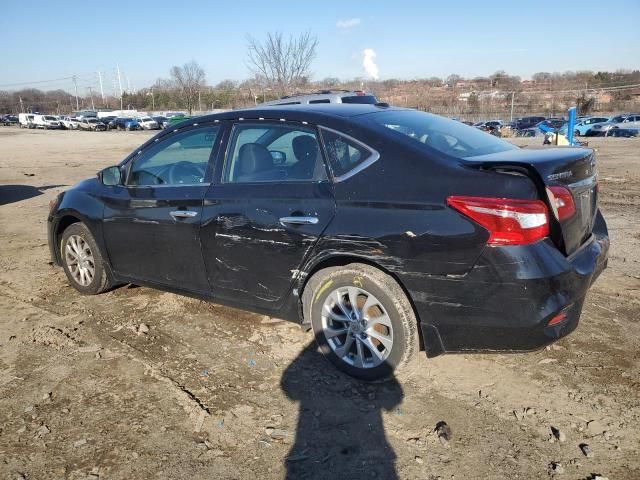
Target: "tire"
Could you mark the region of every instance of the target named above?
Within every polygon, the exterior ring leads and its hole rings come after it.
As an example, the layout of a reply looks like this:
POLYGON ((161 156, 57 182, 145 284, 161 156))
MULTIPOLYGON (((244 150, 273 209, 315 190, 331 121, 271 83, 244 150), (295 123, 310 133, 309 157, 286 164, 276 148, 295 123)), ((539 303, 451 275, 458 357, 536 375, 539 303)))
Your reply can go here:
POLYGON ((410 303, 400 285, 392 278, 376 268, 362 264, 355 263, 342 267, 323 269, 312 276, 303 291, 303 311, 306 321, 310 321, 319 348, 322 354, 339 369, 353 377, 367 381, 378 381, 391 377, 395 371, 409 363, 419 350, 419 341, 416 318, 410 303), (357 313, 351 309, 349 298, 356 298, 357 313), (362 320, 357 322, 352 315, 362 320), (335 320, 340 317, 346 320, 335 320))
POLYGON ((577 130, 575 130, 574 133, 574 137, 578 137, 580 136, 580 132, 577 130))
POLYGON ((60 243, 60 250, 63 267, 66 275, 70 283, 76 290, 85 295, 95 295, 109 290, 113 284, 104 265, 104 260, 92 234, 83 223, 74 223, 64 230, 60 243), (87 266, 84 270, 90 272, 83 274, 79 271, 83 269, 78 266, 79 260, 79 252, 83 253, 82 263, 87 266), (93 273, 89 276, 93 268, 93 273))

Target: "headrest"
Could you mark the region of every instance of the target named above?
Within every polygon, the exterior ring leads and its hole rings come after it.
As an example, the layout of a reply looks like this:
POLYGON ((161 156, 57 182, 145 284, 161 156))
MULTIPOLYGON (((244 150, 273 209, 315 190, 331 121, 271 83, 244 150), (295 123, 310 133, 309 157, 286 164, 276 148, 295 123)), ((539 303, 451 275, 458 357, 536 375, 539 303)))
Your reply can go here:
POLYGON ((256 143, 248 143, 241 146, 238 157, 238 171, 236 171, 236 176, 256 173, 273 168, 274 166, 273 158, 267 148, 260 144, 256 143))

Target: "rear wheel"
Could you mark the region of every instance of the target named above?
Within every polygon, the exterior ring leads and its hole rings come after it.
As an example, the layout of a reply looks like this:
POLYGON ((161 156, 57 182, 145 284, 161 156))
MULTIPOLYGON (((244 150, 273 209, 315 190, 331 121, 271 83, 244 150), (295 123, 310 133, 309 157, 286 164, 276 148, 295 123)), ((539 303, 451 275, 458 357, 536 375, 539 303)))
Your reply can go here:
POLYGON ((354 377, 368 381, 381 380, 391 376, 393 372, 410 361, 419 349, 416 317, 404 292, 394 279, 377 269, 364 264, 351 264, 344 267, 321 270, 312 277, 304 290, 303 303, 305 317, 310 320, 320 351, 339 369, 354 377))
POLYGON ((89 295, 101 293, 111 288, 112 284, 104 265, 104 261, 93 236, 87 227, 81 223, 74 223, 63 232, 60 244, 62 262, 65 273, 72 286, 81 293, 89 295))

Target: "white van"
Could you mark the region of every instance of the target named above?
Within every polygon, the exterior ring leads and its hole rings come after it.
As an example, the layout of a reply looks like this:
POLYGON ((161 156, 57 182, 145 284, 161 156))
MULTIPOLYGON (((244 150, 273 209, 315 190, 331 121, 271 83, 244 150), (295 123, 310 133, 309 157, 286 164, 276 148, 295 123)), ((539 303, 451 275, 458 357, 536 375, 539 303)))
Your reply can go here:
POLYGON ((57 129, 61 128, 60 121, 55 116, 51 115, 34 115, 34 120, 35 128, 52 129, 57 129))
POLYGON ((35 128, 34 120, 35 114, 19 113, 18 117, 19 119, 19 127, 22 128, 35 128))

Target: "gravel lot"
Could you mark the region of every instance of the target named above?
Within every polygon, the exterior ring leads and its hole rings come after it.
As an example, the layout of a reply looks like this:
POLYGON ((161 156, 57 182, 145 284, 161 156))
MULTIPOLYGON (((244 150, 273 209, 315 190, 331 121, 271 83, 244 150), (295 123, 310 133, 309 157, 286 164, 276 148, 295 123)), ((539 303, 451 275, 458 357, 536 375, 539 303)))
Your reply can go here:
MULTIPOLYGON (((524 354, 448 355, 429 360, 422 353, 409 372, 386 384, 362 384, 339 373, 316 353, 311 335, 289 323, 151 289, 128 286, 94 297, 83 297, 70 287, 62 270, 50 265, 46 236, 47 202, 62 190, 102 168, 114 164, 151 135, 147 132, 106 132, 37 131, 0 127, 0 445, 0 478, 55 479, 188 478, 192 479, 369 478, 392 479, 547 478, 585 479, 600 475, 613 479, 640 479, 640 139, 589 139, 599 151, 601 202, 612 240, 609 267, 590 291, 578 330, 546 350, 524 354), (440 438, 434 429, 443 420, 452 429, 449 441, 440 438)), ((518 139, 518 144, 542 142, 534 139, 518 139)))

